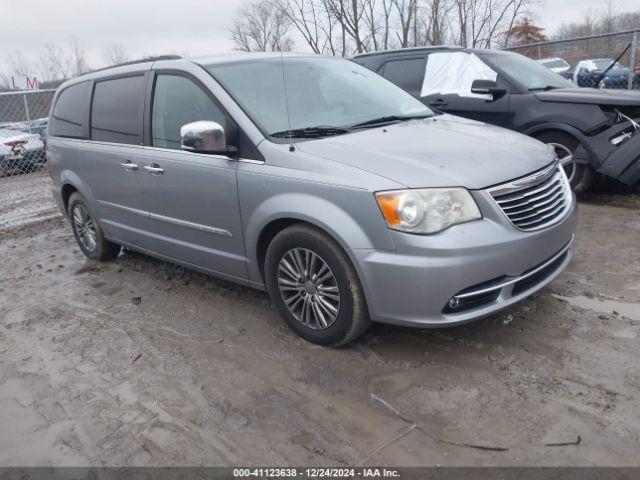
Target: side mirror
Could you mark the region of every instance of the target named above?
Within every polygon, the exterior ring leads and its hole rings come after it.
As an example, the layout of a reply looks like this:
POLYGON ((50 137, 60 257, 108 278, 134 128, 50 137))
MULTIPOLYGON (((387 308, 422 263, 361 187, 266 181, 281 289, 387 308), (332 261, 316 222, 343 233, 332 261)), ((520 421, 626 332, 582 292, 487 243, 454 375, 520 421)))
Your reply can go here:
POLYGON ((225 130, 219 123, 211 121, 196 121, 182 126, 180 130, 181 144, 183 150, 201 153, 228 155, 236 152, 236 148, 227 146, 225 130))
POLYGON ((476 80, 472 83, 471 92, 477 94, 492 95, 494 100, 506 95, 507 91, 505 87, 500 87, 495 81, 489 80, 476 80))

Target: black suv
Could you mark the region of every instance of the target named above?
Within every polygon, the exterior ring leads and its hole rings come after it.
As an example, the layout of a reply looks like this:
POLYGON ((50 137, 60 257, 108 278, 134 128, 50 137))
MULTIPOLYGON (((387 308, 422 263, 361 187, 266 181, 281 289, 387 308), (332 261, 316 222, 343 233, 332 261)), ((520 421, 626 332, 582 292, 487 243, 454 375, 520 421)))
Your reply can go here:
POLYGON ((443 112, 501 126, 527 134, 554 146, 563 163, 573 189, 579 194, 589 188, 596 172, 630 185, 640 181, 640 93, 620 90, 610 91, 577 87, 529 58, 510 52, 490 50, 477 50, 454 47, 421 47, 371 53, 356 56, 352 60, 382 75, 414 95, 427 105, 443 112))

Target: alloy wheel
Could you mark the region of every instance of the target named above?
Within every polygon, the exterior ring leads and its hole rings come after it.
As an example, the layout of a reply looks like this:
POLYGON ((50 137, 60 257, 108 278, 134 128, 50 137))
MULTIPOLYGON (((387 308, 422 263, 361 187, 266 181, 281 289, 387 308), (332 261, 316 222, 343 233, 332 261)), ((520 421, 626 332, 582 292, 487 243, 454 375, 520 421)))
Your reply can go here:
POLYGON ((80 203, 74 205, 72 216, 72 221, 80 243, 85 250, 90 254, 95 252, 97 243, 97 235, 95 223, 89 214, 85 206, 80 203))
POLYGON ((287 308, 297 321, 314 330, 322 330, 330 327, 336 320, 340 311, 340 292, 336 278, 327 263, 318 255, 312 251, 304 248, 294 248, 287 251, 279 261, 277 278, 279 291, 287 308))

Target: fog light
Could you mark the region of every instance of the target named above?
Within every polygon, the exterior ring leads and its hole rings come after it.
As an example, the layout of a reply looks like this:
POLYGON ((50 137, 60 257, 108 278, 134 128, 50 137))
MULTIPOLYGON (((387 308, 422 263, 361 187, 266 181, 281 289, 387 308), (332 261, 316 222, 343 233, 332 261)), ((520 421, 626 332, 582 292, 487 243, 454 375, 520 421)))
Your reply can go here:
POLYGON ((449 302, 449 307, 452 309, 456 309, 460 307, 462 303, 462 302, 459 298, 455 297, 453 297, 449 302))

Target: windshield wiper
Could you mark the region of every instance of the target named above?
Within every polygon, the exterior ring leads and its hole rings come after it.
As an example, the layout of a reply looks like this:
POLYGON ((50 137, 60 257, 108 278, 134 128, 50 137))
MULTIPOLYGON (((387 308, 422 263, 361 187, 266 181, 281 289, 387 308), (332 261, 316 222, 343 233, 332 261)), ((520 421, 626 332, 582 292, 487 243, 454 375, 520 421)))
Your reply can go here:
POLYGON ((349 133, 349 130, 345 128, 329 126, 315 126, 281 131, 279 132, 271 133, 269 136, 283 138, 320 138, 322 137, 340 135, 349 133))
POLYGON ((371 127, 379 125, 410 120, 414 119, 427 118, 432 117, 434 114, 428 113, 429 114, 409 115, 395 115, 383 116, 362 122, 354 124, 349 126, 350 129, 355 129, 367 127, 371 127))

